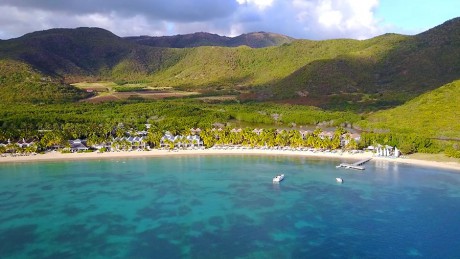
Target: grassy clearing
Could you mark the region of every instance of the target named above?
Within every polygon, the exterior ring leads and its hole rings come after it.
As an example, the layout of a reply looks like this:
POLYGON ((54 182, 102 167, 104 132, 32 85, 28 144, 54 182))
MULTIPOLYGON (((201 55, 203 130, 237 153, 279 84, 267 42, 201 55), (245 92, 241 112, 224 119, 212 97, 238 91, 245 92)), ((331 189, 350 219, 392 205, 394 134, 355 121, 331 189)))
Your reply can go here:
POLYGON ((235 95, 226 95, 222 96, 217 96, 199 97, 198 97, 194 99, 200 100, 206 102, 213 103, 226 102, 231 101, 235 101, 237 100, 237 96, 235 95))
POLYGON ((97 95, 81 101, 83 102, 98 103, 112 101, 119 101, 131 99, 148 100, 170 98, 172 97, 177 98, 200 94, 196 92, 188 92, 175 90, 170 87, 156 87, 152 86, 147 83, 131 83, 120 85, 114 82, 107 81, 105 82, 82 82, 73 84, 73 86, 86 91, 91 90, 97 95))
MULTIPOLYGON (((114 82, 108 81, 104 81, 100 82, 81 82, 72 84, 72 86, 76 87, 80 89, 86 90, 90 89, 99 92, 114 92, 115 87, 116 88, 121 86, 120 85, 114 82)), ((140 88, 148 90, 157 91, 166 90, 170 90, 174 89, 172 87, 168 87, 154 86, 148 83, 129 83, 121 85, 124 87, 127 88, 139 89, 140 88)))
POLYGON ((95 89, 93 90, 105 88, 106 89, 110 89, 113 87, 117 86, 117 84, 113 82, 81 82, 72 84, 74 86, 78 88, 86 90, 89 89, 95 89))
POLYGON ((161 91, 155 91, 147 90, 149 91, 133 92, 120 92, 102 93, 94 97, 82 101, 84 102, 95 103, 99 103, 113 101, 119 101, 132 99, 145 100, 155 100, 169 98, 180 98, 200 94, 197 92, 187 92, 174 90, 166 91, 167 90, 161 91))

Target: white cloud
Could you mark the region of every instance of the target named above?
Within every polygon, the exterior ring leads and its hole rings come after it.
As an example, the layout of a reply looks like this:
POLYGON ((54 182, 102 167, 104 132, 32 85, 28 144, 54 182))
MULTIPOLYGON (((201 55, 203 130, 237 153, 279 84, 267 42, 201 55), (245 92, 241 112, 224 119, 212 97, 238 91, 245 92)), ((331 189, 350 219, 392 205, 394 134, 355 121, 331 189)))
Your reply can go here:
MULTIPOLYGON (((300 38, 319 39, 324 39, 344 37, 349 38, 356 38, 360 39, 375 36, 383 32, 374 14, 374 10, 378 7, 379 0, 273 0, 271 5, 262 10, 253 7, 253 5, 247 5, 237 10, 240 12, 249 10, 253 15, 257 15, 258 20, 250 22, 241 22, 235 19, 233 28, 237 27, 241 32, 255 30, 266 30, 281 33, 300 38)), ((237 0, 246 2, 249 0, 237 0)))
POLYGON ((318 17, 317 19, 318 23, 322 25, 327 28, 331 28, 333 27, 340 28, 341 23, 343 18, 342 11, 337 9, 334 9, 332 5, 332 1, 328 0, 327 0, 320 2, 315 11, 318 17))
POLYGON ((260 9, 262 10, 268 7, 272 6, 274 0, 236 0, 239 4, 244 5, 244 4, 247 5, 251 4, 256 6, 260 9))

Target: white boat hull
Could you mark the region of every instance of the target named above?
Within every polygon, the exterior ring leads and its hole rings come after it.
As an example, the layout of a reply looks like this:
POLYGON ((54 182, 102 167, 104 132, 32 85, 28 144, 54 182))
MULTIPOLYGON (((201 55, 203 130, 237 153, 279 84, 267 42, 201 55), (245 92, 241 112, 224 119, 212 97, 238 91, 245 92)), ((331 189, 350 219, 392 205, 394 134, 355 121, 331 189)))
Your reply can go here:
POLYGON ((284 174, 280 174, 282 175, 278 175, 273 178, 273 183, 277 183, 281 182, 284 178, 284 174))

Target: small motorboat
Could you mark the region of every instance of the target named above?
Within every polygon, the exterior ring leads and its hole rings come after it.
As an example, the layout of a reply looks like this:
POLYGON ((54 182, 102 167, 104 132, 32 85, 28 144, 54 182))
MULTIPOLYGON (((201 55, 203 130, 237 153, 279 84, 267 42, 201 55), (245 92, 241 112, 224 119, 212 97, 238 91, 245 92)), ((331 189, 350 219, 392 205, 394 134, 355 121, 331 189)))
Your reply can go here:
POLYGON ((275 176, 273 179, 273 183, 278 183, 284 179, 284 174, 282 174, 275 176))
POLYGON ((342 178, 336 178, 336 181, 339 183, 343 183, 344 182, 342 178))

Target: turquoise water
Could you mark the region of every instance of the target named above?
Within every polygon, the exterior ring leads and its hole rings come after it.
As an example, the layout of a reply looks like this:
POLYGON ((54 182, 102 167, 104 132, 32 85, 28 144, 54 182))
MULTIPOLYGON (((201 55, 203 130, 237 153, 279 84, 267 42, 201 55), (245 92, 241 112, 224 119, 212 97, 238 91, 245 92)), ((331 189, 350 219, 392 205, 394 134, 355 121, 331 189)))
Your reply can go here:
POLYGON ((363 172, 334 168, 341 161, 300 158, 244 156, 199 156, 195 157, 130 159, 12 164, 0 164, 0 258, 420 258, 460 258, 460 173, 385 162, 370 161, 363 172), (272 184, 272 177, 282 171, 287 177, 278 185, 272 184), (335 177, 343 177, 344 184, 336 183, 335 177))

